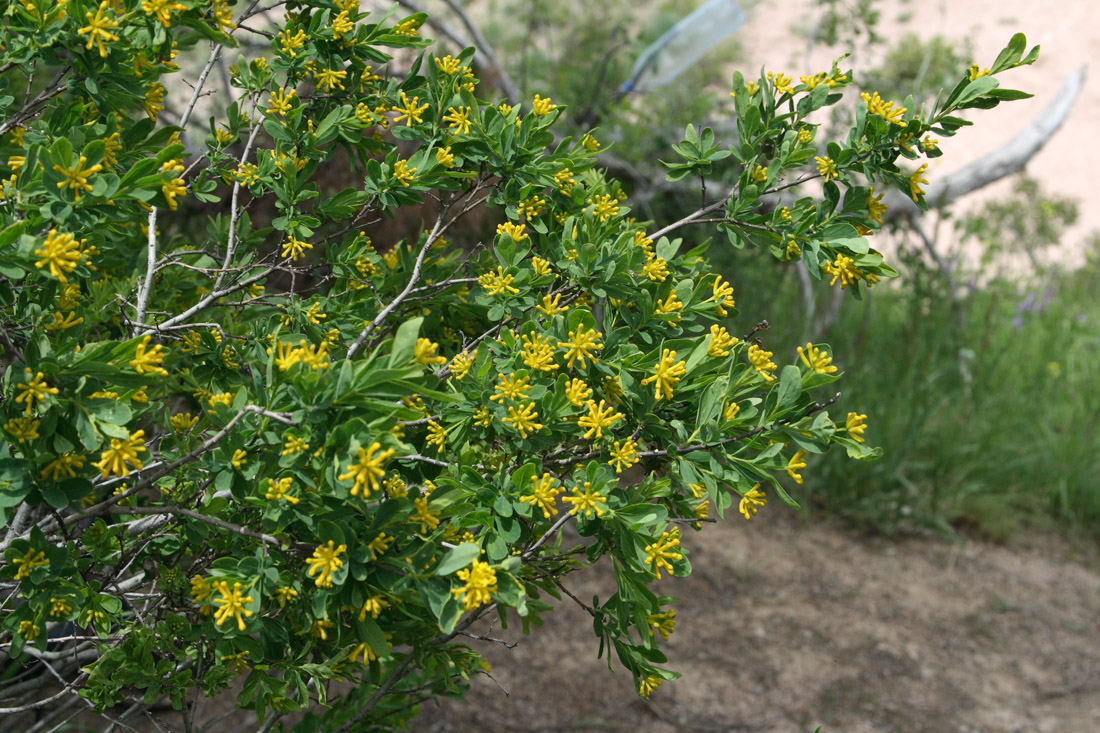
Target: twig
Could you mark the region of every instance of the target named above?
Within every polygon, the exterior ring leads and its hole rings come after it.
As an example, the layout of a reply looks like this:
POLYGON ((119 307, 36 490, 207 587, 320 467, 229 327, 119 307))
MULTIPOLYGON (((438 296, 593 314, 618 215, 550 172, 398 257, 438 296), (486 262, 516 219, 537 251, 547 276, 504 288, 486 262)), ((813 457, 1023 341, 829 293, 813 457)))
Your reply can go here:
POLYGON ((151 290, 151 286, 155 272, 157 251, 156 230, 157 207, 153 206, 150 210, 148 220, 147 257, 147 263, 146 276, 139 289, 135 317, 135 324, 140 328, 143 324, 146 309, 151 290))

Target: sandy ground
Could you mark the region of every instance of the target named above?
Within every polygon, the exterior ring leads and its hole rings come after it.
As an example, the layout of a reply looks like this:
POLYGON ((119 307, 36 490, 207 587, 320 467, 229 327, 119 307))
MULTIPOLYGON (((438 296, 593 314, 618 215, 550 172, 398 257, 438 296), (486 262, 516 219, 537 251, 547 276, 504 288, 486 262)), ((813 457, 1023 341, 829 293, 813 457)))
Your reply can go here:
MULTIPOLYGON (((596 660, 597 643, 586 612, 571 603, 550 616, 545 627, 526 639, 513 629, 491 633, 520 645, 512 651, 493 644, 485 652, 493 664, 492 679, 479 678, 465 703, 447 700, 428 707, 413 729, 423 731, 759 731, 769 733, 822 730, 855 733, 878 731, 954 733, 1058 733, 1100 729, 1100 573, 1065 558, 1066 545, 1045 537, 1022 551, 973 541, 952 544, 939 539, 869 540, 830 528, 796 523, 783 508, 769 512, 749 525, 736 516, 688 538, 694 570, 691 578, 661 583, 662 592, 679 595, 677 631, 664 646, 672 668, 684 672, 681 681, 666 684, 647 702, 635 696, 627 673, 609 673, 605 660, 596 660)), ((596 568, 577 573, 566 585, 580 598, 607 597, 612 580, 596 568)))
MULTIPOLYGON (((1071 264, 1081 260, 1081 244, 1088 233, 1100 230, 1100 209, 1087 198, 1100 162, 1100 148, 1094 143, 1100 136, 1100 66, 1100 4, 1093 0, 1065 0, 1057 4, 1024 0, 954 0, 950 2, 914 2, 910 0, 883 0, 875 4, 882 14, 879 32, 889 40, 914 31, 925 41, 939 34, 950 40, 971 40, 975 61, 987 68, 1015 32, 1026 33, 1029 48, 1038 43, 1043 48, 1036 64, 1002 74, 1002 85, 1035 94, 1034 98, 1004 104, 993 110, 972 112, 975 127, 963 129, 956 137, 940 141, 944 156, 931 162, 929 178, 954 171, 1006 144, 1053 100, 1066 77, 1084 65, 1094 65, 1069 120, 1031 162, 1026 171, 1041 181, 1048 192, 1080 200, 1082 216, 1063 242, 1064 255, 1071 264)), ((793 28, 814 26, 819 15, 815 0, 770 0, 756 4, 739 36, 748 66, 754 72, 762 65, 797 75, 828 68, 837 50, 818 48, 807 63, 805 40, 794 35, 793 28)), ((1012 184, 1004 180, 959 202, 963 212, 986 200, 1008 195, 1012 184)), ((848 60, 857 68, 870 68, 880 60, 873 55, 848 60)))

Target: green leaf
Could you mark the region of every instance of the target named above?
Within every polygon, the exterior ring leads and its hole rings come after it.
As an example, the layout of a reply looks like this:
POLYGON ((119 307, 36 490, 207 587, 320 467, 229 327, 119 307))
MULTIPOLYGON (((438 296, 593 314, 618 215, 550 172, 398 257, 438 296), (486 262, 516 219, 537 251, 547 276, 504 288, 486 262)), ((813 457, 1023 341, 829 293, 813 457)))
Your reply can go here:
POLYGON ((391 366, 408 364, 413 358, 420 328, 424 318, 419 316, 403 322, 395 335, 388 365, 391 366))
POLYGON ((796 365, 788 365, 783 368, 781 373, 776 406, 776 410, 781 410, 794 404, 801 393, 802 387, 801 371, 796 365))
POLYGON ((481 549, 477 544, 467 542, 450 549, 436 568, 435 575, 440 576, 449 575, 472 564, 473 560, 479 557, 481 549))

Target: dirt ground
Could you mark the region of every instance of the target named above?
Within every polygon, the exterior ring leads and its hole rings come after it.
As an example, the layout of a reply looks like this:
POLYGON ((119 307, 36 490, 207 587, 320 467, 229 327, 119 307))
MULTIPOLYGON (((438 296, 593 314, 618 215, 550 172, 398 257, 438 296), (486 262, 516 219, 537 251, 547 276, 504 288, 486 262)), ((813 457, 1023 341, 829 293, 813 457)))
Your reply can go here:
MULTIPOLYGON (((1058 539, 1040 538, 1023 547, 1008 548, 977 541, 949 542, 938 538, 870 539, 793 520, 778 507, 748 524, 736 516, 687 538, 694 570, 690 578, 662 582, 661 592, 679 595, 677 631, 663 647, 682 680, 661 687, 648 702, 634 696, 629 676, 596 658, 597 645, 587 613, 572 603, 549 616, 546 626, 525 639, 517 630, 492 629, 492 635, 520 644, 513 651, 494 644, 483 650, 492 662, 492 678, 477 678, 466 702, 446 700, 428 706, 413 728, 423 731, 753 731, 787 733, 822 728, 823 732, 1045 733, 1100 730, 1100 574, 1058 539)), ((573 575, 567 585, 579 598, 606 597, 614 581, 596 568, 573 575)))

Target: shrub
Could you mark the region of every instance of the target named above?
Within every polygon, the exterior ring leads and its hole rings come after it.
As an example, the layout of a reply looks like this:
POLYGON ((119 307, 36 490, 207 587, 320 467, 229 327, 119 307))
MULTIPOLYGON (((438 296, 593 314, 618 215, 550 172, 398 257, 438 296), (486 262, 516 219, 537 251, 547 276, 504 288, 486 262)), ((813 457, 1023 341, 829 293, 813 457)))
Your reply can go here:
MULTIPOLYGON (((661 576, 690 573, 687 534, 736 503, 748 519, 773 496, 793 505, 776 476, 800 480, 809 458, 839 444, 854 459, 872 458, 861 413, 831 418, 836 372, 827 345, 810 345, 780 368, 752 326, 733 337, 734 292, 703 258, 704 248, 671 236, 694 221, 714 221, 735 246, 760 245, 855 293, 895 273, 867 243, 882 218, 873 187, 899 186, 920 201, 923 165, 910 172, 897 163, 938 153, 927 134, 951 135, 963 122, 951 113, 1016 97, 989 75, 964 75, 943 104, 922 114, 871 98, 845 141, 816 141, 811 113, 838 100, 852 73, 834 68, 796 84, 781 73, 732 81, 739 140, 723 150, 709 129, 687 128, 670 178, 729 173, 733 187, 681 221, 658 227, 631 219, 618 185, 597 171, 597 138, 556 139, 551 127, 562 110, 542 96, 521 105, 479 99, 471 48, 454 57, 426 54, 422 13, 398 20, 368 16, 354 3, 296 3, 271 33, 271 52, 229 67, 236 98, 204 126, 194 112, 222 52, 243 30, 263 38, 255 3, 235 17, 225 2, 26 0, 10 7, 4 45, 2 152, 8 168, 0 204, 0 324, 5 348, 0 499, 5 523, 0 621, 10 665, 45 658, 67 688, 9 687, 18 713, 77 692, 100 711, 140 694, 148 704, 165 695, 177 709, 240 682, 239 704, 265 718, 309 709, 302 728, 336 730, 400 724, 425 696, 457 692, 482 663, 461 635, 487 613, 530 628, 559 598, 570 569, 608 557, 618 592, 589 606, 600 645, 633 675, 643 696, 673 677, 658 644, 674 627, 674 598, 651 588, 661 576), (762 209, 761 199, 819 177, 823 192, 762 209), (484 238, 457 235, 459 222, 475 214, 499 224, 484 238), (182 86, 180 70, 206 39, 211 49, 192 85, 182 86), (406 237, 384 222, 397 213, 417 223, 406 237), (573 547, 562 538, 567 523, 585 539, 573 547)), ((1018 35, 991 72, 1031 62, 1018 35)))

